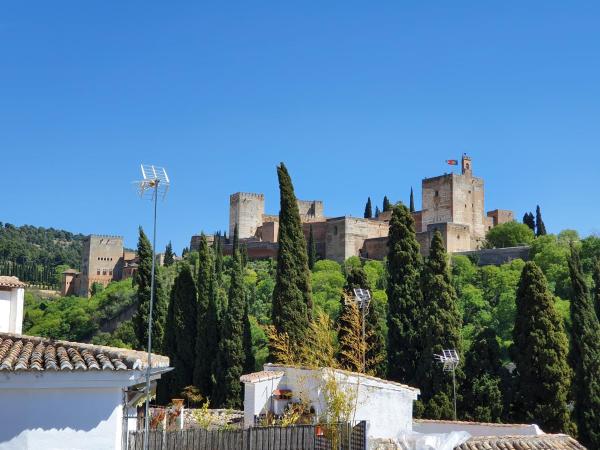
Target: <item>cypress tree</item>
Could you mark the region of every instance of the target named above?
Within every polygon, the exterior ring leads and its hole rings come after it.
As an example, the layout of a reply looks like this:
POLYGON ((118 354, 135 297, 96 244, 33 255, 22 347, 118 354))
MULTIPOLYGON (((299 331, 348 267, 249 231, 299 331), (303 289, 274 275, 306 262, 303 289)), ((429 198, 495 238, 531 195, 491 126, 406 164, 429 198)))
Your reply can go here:
POLYGON ((223 270, 224 266, 223 261, 223 256, 222 239, 223 239, 219 231, 213 242, 213 251, 215 260, 214 264, 215 270, 215 281, 219 286, 222 281, 223 270))
POLYGON ((533 261, 525 263, 521 276, 516 297, 516 318, 513 336, 512 358, 516 366, 517 377, 513 402, 515 419, 538 424, 544 431, 569 433, 573 429, 567 404, 572 372, 567 362, 568 342, 563 326, 561 317, 555 309, 553 296, 548 288, 546 280, 541 270, 533 261))
POLYGON ((596 259, 594 265, 593 270, 594 292, 593 290, 594 298, 594 306, 597 318, 600 320, 600 259, 596 259))
POLYGON ((256 362, 252 344, 252 331, 251 324, 249 318, 249 304, 247 299, 245 303, 244 320, 243 342, 244 354, 245 356, 243 368, 243 373, 250 373, 255 371, 256 367, 256 362))
POLYGON ((502 388, 502 369, 501 351, 495 331, 491 328, 484 328, 475 337, 470 350, 466 353, 464 366, 465 380, 462 388, 463 394, 461 410, 467 420, 482 422, 500 422, 502 415, 504 402, 502 388))
POLYGON ((387 196, 384 196, 383 203, 383 210, 384 212, 393 210, 392 209, 392 205, 387 196))
MULTIPOLYGON (((450 419, 454 418, 453 397, 453 386, 452 373, 443 370, 435 360, 434 354, 442 354, 443 349, 454 349, 461 354, 461 337, 460 333, 462 324, 456 293, 450 279, 448 267, 448 259, 441 234, 436 230, 431 242, 429 257, 426 261, 422 272, 421 283, 423 299, 420 326, 420 338, 423 346, 417 369, 417 381, 422 393, 420 401, 425 405, 425 415, 432 419, 450 419)), ((455 374, 460 381, 462 372, 458 367, 455 374)))
POLYGON ((173 285, 167 317, 168 317, 169 327, 166 331, 165 342, 165 348, 172 364, 176 369, 170 375, 168 396, 167 400, 179 395, 185 386, 193 385, 194 379, 194 366, 196 359, 197 313, 197 297, 196 287, 189 264, 182 264, 180 271, 175 280, 173 285))
POLYGON ((369 196, 365 206, 364 214, 364 218, 372 218, 372 206, 370 197, 369 196))
MULTIPOLYGON (((138 309, 136 314, 133 318, 134 329, 138 340, 139 348, 146 348, 148 336, 147 332, 148 328, 148 320, 151 286, 152 260, 152 247, 142 228, 140 226, 137 253, 139 264, 134 279, 137 289, 137 299, 138 309)), ((163 350, 163 345, 164 329, 168 306, 160 278, 161 277, 155 276, 154 302, 152 324, 152 350, 158 353, 163 350)))
POLYGON ((380 216, 379 215, 381 214, 381 211, 380 211, 378 206, 376 206, 375 211, 375 216, 376 218, 380 216))
POLYGON ((575 380, 574 384, 575 398, 575 417, 578 428, 579 436, 583 444, 590 448, 600 448, 600 324, 594 310, 587 284, 584 278, 577 249, 572 244, 569 267, 573 291, 573 297, 570 304, 572 327, 572 335, 571 360, 575 370, 575 380))
POLYGON ((312 223, 309 227, 308 253, 308 266, 311 271, 314 267, 315 263, 317 259, 316 244, 314 239, 313 228, 312 223))
POLYGON ((237 222, 234 227, 234 232, 232 248, 232 254, 236 254, 239 248, 239 234, 237 222))
POLYGON ((217 332, 217 325, 213 318, 209 318, 209 314, 215 314, 208 309, 214 306, 215 288, 213 259, 206 236, 202 233, 200 238, 197 280, 198 297, 196 318, 197 328, 193 384, 198 387, 204 397, 210 396, 212 392, 212 373, 215 360, 218 341, 217 332))
POLYGON ((272 310, 272 321, 278 333, 287 333, 293 348, 305 340, 307 330, 312 319, 312 301, 308 263, 307 250, 297 203, 291 179, 285 166, 282 162, 277 168, 280 192, 279 230, 277 266, 275 285, 273 293, 272 310))
POLYGON ((246 307, 246 301, 243 278, 243 271, 240 257, 237 252, 233 256, 230 286, 228 296, 228 305, 221 325, 222 329, 222 334, 219 346, 219 353, 217 359, 216 382, 214 390, 214 398, 216 406, 227 408, 239 408, 242 400, 242 392, 240 380, 246 360, 244 349, 244 327, 246 307))
POLYGON ((393 208, 389 227, 387 268, 388 276, 387 286, 388 306, 388 377, 393 380, 414 385, 416 366, 419 358, 421 345, 418 333, 420 318, 421 292, 419 286, 419 275, 422 264, 422 260, 416 238, 414 221, 408 209, 403 204, 399 204, 393 208))
POLYGON ((171 241, 170 240, 165 249, 164 260, 164 265, 167 266, 171 266, 174 262, 174 253, 173 253, 171 241))
POLYGON ((526 212, 523 217, 523 223, 527 225, 531 230, 535 232, 535 219, 532 213, 530 212, 526 212))
POLYGON ((415 212, 414 197, 413 189, 411 186, 410 195, 410 208, 409 208, 411 213, 415 212))
POLYGON ((542 218, 541 210, 539 205, 537 205, 536 210, 536 236, 542 236, 547 234, 545 225, 542 218))

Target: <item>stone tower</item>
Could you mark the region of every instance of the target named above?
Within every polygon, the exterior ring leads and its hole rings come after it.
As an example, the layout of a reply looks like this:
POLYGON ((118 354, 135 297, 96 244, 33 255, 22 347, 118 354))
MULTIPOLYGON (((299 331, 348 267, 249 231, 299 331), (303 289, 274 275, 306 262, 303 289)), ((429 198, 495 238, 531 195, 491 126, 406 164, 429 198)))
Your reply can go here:
POLYGON ((229 236, 233 237, 235 227, 237 224, 239 237, 241 239, 254 237, 258 228, 262 225, 265 208, 264 205, 264 194, 237 192, 230 196, 229 236))
POLYGON ((81 278, 78 295, 82 297, 88 297, 93 283, 99 283, 105 286, 112 281, 120 279, 122 270, 123 260, 123 238, 119 236, 95 235, 89 235, 83 243, 81 271, 81 278))
POLYGON ((465 175, 472 176, 472 164, 471 157, 470 157, 465 153, 463 153, 462 160, 462 174, 465 175))

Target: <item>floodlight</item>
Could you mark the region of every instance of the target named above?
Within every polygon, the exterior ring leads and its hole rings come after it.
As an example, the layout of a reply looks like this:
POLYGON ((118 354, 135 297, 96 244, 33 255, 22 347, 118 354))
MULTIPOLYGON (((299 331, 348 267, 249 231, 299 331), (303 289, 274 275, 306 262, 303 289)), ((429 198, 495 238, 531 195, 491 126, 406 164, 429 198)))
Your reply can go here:
POLYGON ((352 303, 356 304, 361 311, 362 321, 362 333, 363 353, 362 358, 363 368, 363 372, 367 371, 366 370, 366 355, 365 318, 371 299, 371 294, 368 289, 358 288, 353 289, 354 296, 345 296, 344 302, 348 305, 352 303))

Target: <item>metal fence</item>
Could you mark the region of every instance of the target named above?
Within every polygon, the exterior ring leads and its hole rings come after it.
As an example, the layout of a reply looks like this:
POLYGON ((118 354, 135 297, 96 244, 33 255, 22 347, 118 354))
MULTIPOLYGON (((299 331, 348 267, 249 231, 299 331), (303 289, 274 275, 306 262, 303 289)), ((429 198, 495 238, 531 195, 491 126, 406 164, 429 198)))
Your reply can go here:
MULTIPOLYGON (((366 422, 362 421, 354 425, 349 423, 316 425, 302 425, 283 427, 277 426, 230 430, 189 429, 178 431, 149 431, 149 450, 156 450, 366 450, 366 422)), ((128 450, 143 450, 144 431, 129 432, 128 439, 128 450)))

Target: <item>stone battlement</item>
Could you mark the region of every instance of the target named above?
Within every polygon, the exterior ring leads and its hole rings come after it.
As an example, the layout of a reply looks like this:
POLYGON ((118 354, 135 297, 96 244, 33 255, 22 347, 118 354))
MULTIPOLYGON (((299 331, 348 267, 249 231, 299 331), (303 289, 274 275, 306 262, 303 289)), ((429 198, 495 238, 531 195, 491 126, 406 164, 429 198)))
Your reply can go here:
POLYGON ((264 194, 260 193, 239 192, 237 192, 230 195, 230 199, 240 199, 244 198, 255 199, 264 200, 264 194))

